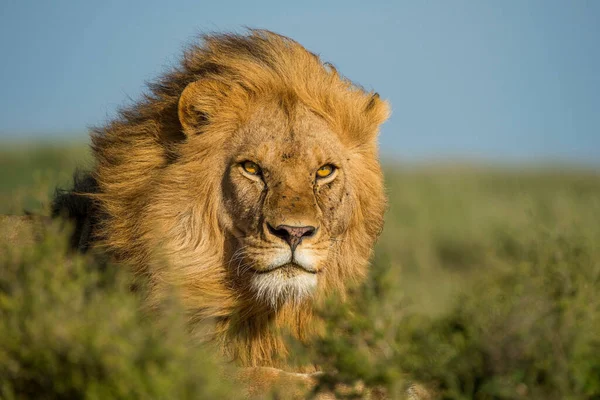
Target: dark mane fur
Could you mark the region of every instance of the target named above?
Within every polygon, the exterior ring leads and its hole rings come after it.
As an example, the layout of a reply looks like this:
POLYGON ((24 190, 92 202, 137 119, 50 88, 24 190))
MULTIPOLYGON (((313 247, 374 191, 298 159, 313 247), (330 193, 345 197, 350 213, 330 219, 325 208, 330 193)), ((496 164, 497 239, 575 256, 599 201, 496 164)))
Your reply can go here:
POLYGON ((96 181, 90 172, 76 171, 73 177, 73 188, 69 190, 57 188, 55 192, 51 206, 52 218, 62 218, 72 223, 74 229, 70 241, 71 248, 85 253, 93 243, 96 232, 96 227, 101 217, 98 206, 90 195, 98 193, 98 187, 96 181))

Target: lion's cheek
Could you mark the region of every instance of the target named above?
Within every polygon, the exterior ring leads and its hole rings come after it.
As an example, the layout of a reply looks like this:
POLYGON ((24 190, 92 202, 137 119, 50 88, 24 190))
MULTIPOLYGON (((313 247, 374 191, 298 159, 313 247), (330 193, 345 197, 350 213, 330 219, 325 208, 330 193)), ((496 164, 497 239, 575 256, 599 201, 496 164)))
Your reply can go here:
POLYGON ((322 223, 326 228, 326 230, 332 239, 336 239, 347 231, 349 226, 354 207, 353 192, 341 184, 339 186, 335 186, 319 191, 317 195, 319 206, 322 212, 322 223))
POLYGON ((261 197, 263 193, 263 183, 251 182, 246 178, 242 177, 237 171, 228 171, 223 183, 222 190, 223 202, 224 210, 232 226, 243 232, 256 232, 260 221, 260 212, 262 201, 261 197))
POLYGON ((332 240, 340 239, 341 236, 344 235, 349 228, 352 214, 357 211, 353 210, 348 204, 342 204, 324 213, 323 224, 326 225, 328 234, 332 240))
POLYGON ((278 267, 291 261, 291 251, 283 247, 278 249, 274 248, 266 252, 261 249, 257 249, 257 251, 248 251, 249 254, 252 261, 253 268, 259 271, 278 267))
POLYGON ((239 198, 237 199, 226 199, 225 203, 226 219, 231 227, 235 228, 236 231, 249 232, 256 232, 260 221, 260 213, 259 206, 256 201, 247 201, 243 198, 239 198))
POLYGON ((309 248, 303 248, 299 246, 294 253, 294 260, 297 264, 306 269, 312 271, 320 271, 322 268, 324 263, 327 258, 327 249, 319 251, 314 250, 309 248))

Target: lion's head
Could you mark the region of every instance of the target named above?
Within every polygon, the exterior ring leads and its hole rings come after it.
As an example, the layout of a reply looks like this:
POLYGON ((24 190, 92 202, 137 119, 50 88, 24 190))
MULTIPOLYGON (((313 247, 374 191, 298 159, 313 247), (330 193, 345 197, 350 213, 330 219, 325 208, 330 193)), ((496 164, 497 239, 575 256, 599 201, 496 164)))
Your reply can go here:
POLYGON ((151 87, 152 93, 142 102, 122 112, 122 118, 96 130, 92 140, 97 162, 95 174, 100 192, 97 196, 104 218, 100 238, 115 255, 149 277, 153 284, 152 299, 157 299, 171 287, 177 287, 193 320, 213 318, 222 341, 247 363, 271 363, 272 353, 281 349, 279 340, 269 332, 282 324, 291 325, 301 337, 310 313, 310 300, 335 291, 343 293, 348 283, 356 282, 364 275, 374 241, 381 229, 385 203, 376 140, 379 126, 388 116, 388 104, 339 75, 336 70, 292 40, 266 31, 252 31, 248 36, 234 35, 205 36, 203 46, 190 48, 179 68, 151 87))

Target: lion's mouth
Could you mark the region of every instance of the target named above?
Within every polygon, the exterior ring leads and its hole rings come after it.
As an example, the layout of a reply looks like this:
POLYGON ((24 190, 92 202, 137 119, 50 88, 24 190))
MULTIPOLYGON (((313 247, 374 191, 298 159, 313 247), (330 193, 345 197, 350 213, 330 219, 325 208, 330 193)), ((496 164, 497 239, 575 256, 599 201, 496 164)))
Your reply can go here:
POLYGON ((312 274, 316 274, 318 270, 311 270, 304 267, 293 262, 289 262, 284 264, 267 269, 263 270, 255 270, 256 273, 261 274, 267 274, 275 272, 281 273, 287 276, 293 276, 303 272, 312 274))

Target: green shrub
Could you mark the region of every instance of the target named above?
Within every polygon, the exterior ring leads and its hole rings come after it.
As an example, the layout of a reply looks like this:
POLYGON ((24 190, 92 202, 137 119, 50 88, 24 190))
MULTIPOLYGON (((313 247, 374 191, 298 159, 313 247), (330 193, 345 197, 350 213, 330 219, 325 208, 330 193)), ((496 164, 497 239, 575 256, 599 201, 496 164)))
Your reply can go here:
POLYGON ((148 319, 141 311, 140 295, 131 292, 129 275, 114 266, 103 266, 90 258, 66 253, 66 236, 55 230, 39 245, 31 248, 9 249, 4 247, 0 263, 0 397, 5 399, 28 398, 80 398, 97 399, 168 398, 187 399, 210 398, 231 398, 236 393, 222 378, 223 368, 217 363, 209 350, 189 343, 186 331, 175 305, 170 305, 174 310, 159 319, 148 319))

